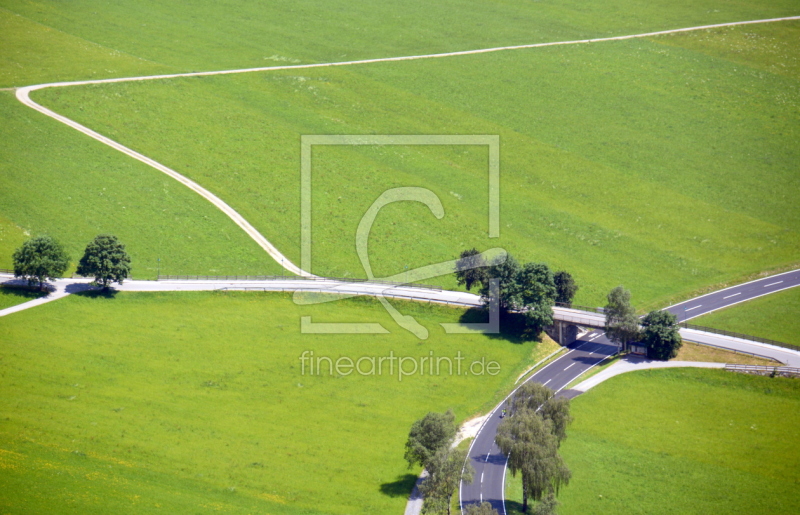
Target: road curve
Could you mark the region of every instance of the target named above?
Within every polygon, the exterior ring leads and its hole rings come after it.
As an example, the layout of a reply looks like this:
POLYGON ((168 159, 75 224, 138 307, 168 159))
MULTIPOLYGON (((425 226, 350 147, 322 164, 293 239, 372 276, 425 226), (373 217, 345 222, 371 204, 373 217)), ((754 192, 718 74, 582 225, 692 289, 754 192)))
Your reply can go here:
MULTIPOLYGON (((459 494, 462 514, 467 504, 489 502, 502 515, 506 515, 504 492, 505 472, 507 460, 500 452, 494 441, 497 429, 500 422, 499 413, 505 400, 492 411, 470 447, 467 458, 472 464, 476 472, 472 483, 461 482, 459 494)), ((541 383, 563 395, 572 397, 582 392, 562 389, 605 358, 617 352, 617 346, 609 341, 599 329, 591 332, 569 345, 570 351, 566 354, 535 373, 527 380, 541 383)), ((800 285, 800 270, 794 270, 723 289, 666 308, 682 321, 745 301, 800 285)), ((681 329, 681 334, 684 339, 700 343, 754 354, 778 360, 791 366, 800 367, 800 352, 760 343, 689 329, 681 329)))

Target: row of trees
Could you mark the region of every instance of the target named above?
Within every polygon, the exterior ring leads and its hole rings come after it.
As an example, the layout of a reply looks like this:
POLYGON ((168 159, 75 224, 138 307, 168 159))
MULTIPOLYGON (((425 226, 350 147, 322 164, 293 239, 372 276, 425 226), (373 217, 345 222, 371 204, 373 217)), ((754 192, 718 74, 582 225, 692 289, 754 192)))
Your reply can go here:
MULTIPOLYGON (((62 276, 69 266, 69 257, 62 245, 50 236, 44 235, 29 239, 13 253, 14 273, 15 277, 27 279, 29 285, 37 284, 42 289, 46 280, 54 280, 62 276)), ((122 283, 130 272, 130 259, 123 244, 113 235, 98 235, 87 246, 77 268, 77 273, 86 277, 94 277, 97 284, 107 290, 112 282, 122 283)))
POLYGON ((491 263, 485 262, 479 252, 474 248, 462 252, 456 264, 455 274, 459 284, 465 286, 468 290, 477 286, 485 304, 489 304, 493 294, 492 283, 496 284, 497 301, 502 315, 512 311, 520 312, 524 315, 527 326, 536 334, 553 323, 553 306, 557 303, 571 304, 578 287, 571 275, 564 271, 553 273, 546 264, 533 262, 521 264, 510 254, 491 263))
MULTIPOLYGON (((496 281, 496 293, 501 315, 514 311, 522 313, 529 329, 536 334, 553 323, 553 306, 557 303, 570 306, 579 286, 567 271, 552 272, 545 263, 527 263, 522 265, 510 254, 491 263, 485 262, 478 250, 473 248, 462 252, 455 268, 455 274, 459 285, 464 285, 469 291, 475 286, 479 291, 485 304, 489 305, 493 292, 491 282, 496 281)), ((607 297, 605 331, 610 340, 619 344, 624 352, 632 342, 642 342, 648 349, 648 357, 652 359, 667 360, 675 357, 682 343, 675 316, 667 311, 652 311, 642 319, 637 316, 635 308, 630 303, 630 292, 620 286, 611 291, 607 297)))
MULTIPOLYGON (((518 389, 508 403, 508 414, 499 425, 495 439, 502 453, 508 457, 508 467, 514 477, 520 474, 523 486, 523 511, 527 512, 529 498, 538 501, 532 512, 535 515, 554 515, 557 502, 555 497, 560 487, 568 484, 572 474, 558 453, 561 442, 565 439, 568 425, 572 422, 569 400, 565 398, 556 398, 553 391, 540 383, 528 382, 518 389)), ((426 514, 450 514, 452 497, 462 480, 469 482, 473 480, 474 470, 468 461, 466 451, 452 448, 457 431, 452 410, 445 413, 429 413, 412 425, 405 448, 405 458, 409 466, 420 465, 429 473, 419 487, 424 499, 422 512, 426 514)), ((467 506, 467 515, 497 515, 489 502, 467 506)))
POLYGON ((636 309, 630 304, 631 292, 619 286, 611 291, 607 298, 608 303, 604 311, 606 316, 605 327, 605 333, 609 339, 619 344, 624 352, 628 349, 631 342, 640 342, 646 346, 648 359, 667 360, 675 358, 682 344, 682 339, 679 332, 676 316, 668 311, 660 310, 654 310, 641 319, 636 314, 636 309))

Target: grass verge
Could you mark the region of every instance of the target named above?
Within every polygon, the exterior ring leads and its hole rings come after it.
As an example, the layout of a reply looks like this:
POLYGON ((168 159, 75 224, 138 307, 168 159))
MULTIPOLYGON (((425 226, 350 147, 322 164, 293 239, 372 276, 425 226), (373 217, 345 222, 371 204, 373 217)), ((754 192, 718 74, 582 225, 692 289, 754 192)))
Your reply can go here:
POLYGON ((796 485, 800 478, 800 456, 794 448, 800 434, 800 382, 791 379, 759 377, 716 370, 688 369, 671 369, 627 373, 609 380, 572 401, 574 420, 560 452, 574 474, 570 485, 561 491, 559 513, 706 513, 713 511, 728 513, 790 513, 800 510, 800 497, 796 485))
POLYGON ((693 319, 691 323, 704 326, 756 336, 796 345, 800 345, 800 319, 797 315, 800 311, 800 288, 795 287, 787 290, 751 300, 746 302, 693 319))

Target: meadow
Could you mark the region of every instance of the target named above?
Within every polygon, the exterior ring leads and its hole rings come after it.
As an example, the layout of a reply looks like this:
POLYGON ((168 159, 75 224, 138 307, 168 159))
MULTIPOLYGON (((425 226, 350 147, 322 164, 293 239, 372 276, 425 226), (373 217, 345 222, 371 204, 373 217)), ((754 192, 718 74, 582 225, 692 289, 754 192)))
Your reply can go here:
POLYGON ((432 332, 424 343, 397 327, 376 300, 354 299, 313 306, 296 306, 288 294, 232 293, 118 294, 112 297, 77 295, 0 319, 0 332, 3 336, 0 408, 0 512, 50 512, 56 505, 62 513, 210 512, 300 514, 401 513, 418 469, 407 469, 402 450, 411 423, 429 411, 453 409, 460 421, 493 407, 525 368, 541 358, 537 343, 477 335, 445 335, 438 323, 457 321, 464 311, 420 304, 397 304, 402 313, 413 315, 432 332), (364 356, 455 357, 460 350, 466 363, 483 358, 501 364, 498 375, 449 375, 443 364, 440 375, 418 374, 398 380, 397 372, 383 370, 383 375, 313 375, 301 368, 300 355, 307 350, 333 359, 364 356), (393 333, 377 335, 300 334, 300 316, 312 316, 315 322, 380 322, 393 333))
POLYGON ((761 1, 757 2, 708 0, 690 1, 600 0, 562 2, 550 0, 532 3, 450 0, 433 3, 422 0, 377 3, 366 0, 311 0, 300 5, 289 0, 278 0, 266 3, 242 1, 173 3, 143 0, 134 4, 77 0, 65 3, 42 0, 1 0, 0 13, 0 87, 27 85, 53 81, 90 79, 164 73, 266 66, 272 64, 323 62, 462 50, 538 42, 611 36, 723 22, 797 15, 797 4, 791 0, 761 1))
MULTIPOLYGON (((499 134, 501 143, 501 238, 487 238, 487 149, 460 147, 320 147, 313 150, 313 272, 333 276, 365 276, 354 250, 355 230, 366 209, 386 188, 411 185, 429 188, 440 197, 447 216, 438 222, 422 204, 394 204, 381 211, 369 240, 372 265, 379 277, 453 257, 463 248, 503 246, 524 261, 543 261, 574 274, 582 287, 576 301, 600 306, 609 290, 620 283, 632 289, 639 308, 663 306, 712 285, 739 280, 757 272, 796 266, 799 253, 800 209, 790 193, 800 188, 797 174, 800 91, 797 59, 800 23, 790 22, 696 32, 631 41, 526 50, 423 61, 374 64, 332 69, 286 71, 45 90, 33 95, 37 100, 193 178, 225 199, 293 260, 299 259, 299 138, 305 134, 499 134)), ((425 281, 455 288, 452 277, 425 281)))
POLYGON ((0 196, 0 268, 13 268, 12 255, 27 237, 48 233, 64 245, 72 261, 70 273, 75 269, 87 243, 100 233, 114 233, 125 245, 132 258, 134 278, 154 278, 159 270, 163 274, 279 274, 284 270, 230 220, 208 202, 173 180, 132 159, 122 159, 117 152, 21 105, 10 92, 0 92, 0 196))
MULTIPOLYGON (((570 484, 559 493, 559 514, 609 513, 620 514, 657 513, 792 513, 800 510, 800 498, 797 488, 800 454, 796 449, 799 433, 800 383, 793 379, 752 376, 716 370, 674 369, 623 374, 603 383, 572 401, 572 412, 575 418, 560 452, 574 475, 570 484)), ((519 507, 522 495, 516 480, 508 483, 511 513, 519 507)))
POLYGON ((696 318, 691 323, 705 326, 757 336, 795 345, 800 345, 800 321, 797 316, 800 311, 800 288, 794 288, 752 300, 696 318))

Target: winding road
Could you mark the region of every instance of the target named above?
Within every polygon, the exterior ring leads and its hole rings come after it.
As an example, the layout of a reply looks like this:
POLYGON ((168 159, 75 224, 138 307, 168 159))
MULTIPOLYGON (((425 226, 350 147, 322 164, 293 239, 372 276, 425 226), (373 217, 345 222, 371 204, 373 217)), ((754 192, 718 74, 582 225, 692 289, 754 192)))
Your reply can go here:
MULTIPOLYGON (((467 504, 489 502, 502 515, 506 514, 504 492, 507 459, 499 450, 494 440, 500 420, 499 414, 505 399, 489 415, 470 446, 467 459, 471 462, 476 472, 472 483, 462 483, 460 489, 460 499, 462 511, 467 504)), ((599 329, 583 336, 568 346, 570 351, 533 374, 528 380, 544 384, 564 396, 573 397, 582 392, 571 390, 565 390, 566 386, 606 358, 615 354, 619 348, 610 342, 599 329)), ((794 270, 730 287, 682 302, 666 308, 683 321, 749 300, 800 285, 800 270, 794 270)), ((742 339, 723 336, 690 329, 681 329, 681 334, 684 339, 699 343, 768 357, 795 367, 800 367, 800 352, 742 339)))

